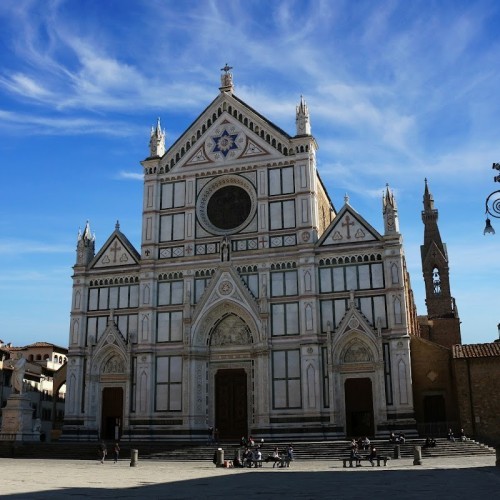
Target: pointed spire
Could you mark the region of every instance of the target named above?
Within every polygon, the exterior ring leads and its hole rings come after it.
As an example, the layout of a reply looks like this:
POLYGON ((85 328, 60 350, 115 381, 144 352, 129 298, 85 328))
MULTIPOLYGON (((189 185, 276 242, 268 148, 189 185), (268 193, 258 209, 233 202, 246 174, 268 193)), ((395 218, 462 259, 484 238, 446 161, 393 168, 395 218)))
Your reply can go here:
POLYGON ((423 200, 424 209, 422 212, 422 219, 425 225, 428 222, 433 222, 437 223, 438 217, 438 210, 434 206, 434 200, 432 195, 429 190, 427 178, 425 178, 425 186, 423 200))
POLYGON ((383 194, 383 211, 384 223, 385 235, 395 234, 399 234, 399 222, 397 206, 394 194, 389 188, 389 184, 385 184, 387 185, 383 194))
POLYGON ((227 92, 234 93, 233 77, 232 73, 229 71, 234 68, 232 67, 231 67, 226 63, 224 67, 220 70, 225 72, 221 75, 221 85, 219 89, 222 92, 227 92))
POLYGON ((347 205, 351 204, 350 203, 349 195, 346 193, 344 196, 344 203, 347 205))
POLYGON ((92 234, 90 227, 89 221, 87 219, 86 224, 83 233, 82 232, 80 228, 79 227, 78 234, 78 241, 84 240, 83 241, 84 244, 87 245, 90 243, 95 241, 95 234, 92 234))
POLYGON ((387 182, 385 191, 383 195, 383 202, 384 214, 388 207, 392 207, 393 209, 397 209, 396 204, 395 198, 393 192, 389 190, 389 185, 387 182))
POLYGON ((149 145, 150 149, 150 157, 160 157, 164 155, 165 151, 165 130, 162 130, 161 127, 160 119, 158 116, 157 121, 156 128, 152 127, 151 132, 149 145))
POLYGON ((76 265, 87 265, 93 258, 95 254, 95 234, 92 234, 90 227, 89 221, 87 220, 83 233, 79 227, 77 242, 77 260, 76 265))
POLYGON ((296 106, 296 136, 305 135, 311 135, 311 131, 310 118, 309 111, 306 102, 301 94, 300 102, 298 106, 296 106))
POLYGON ((432 195, 429 190, 428 185, 427 178, 425 178, 425 187, 423 200, 424 204, 424 210, 426 211, 430 211, 434 210, 434 200, 432 195))

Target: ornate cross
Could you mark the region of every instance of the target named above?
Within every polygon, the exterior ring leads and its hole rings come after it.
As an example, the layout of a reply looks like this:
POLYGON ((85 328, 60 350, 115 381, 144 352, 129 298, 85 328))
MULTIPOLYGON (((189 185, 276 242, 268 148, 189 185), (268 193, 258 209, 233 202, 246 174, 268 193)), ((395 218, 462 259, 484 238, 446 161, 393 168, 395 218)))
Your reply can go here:
POLYGON ((345 218, 346 222, 342 222, 342 226, 347 228, 347 239, 349 239, 351 238, 350 231, 350 227, 348 226, 354 226, 354 222, 350 222, 350 217, 347 215, 345 218))
POLYGON ((116 239, 113 246, 113 247, 110 248, 110 251, 114 253, 114 257, 113 262, 116 263, 117 259, 117 252, 121 250, 122 250, 122 248, 118 246, 118 243, 116 239))
POLYGON ((225 71, 226 75, 232 68, 233 70, 233 67, 229 67, 227 63, 226 63, 224 67, 220 69, 222 70, 220 71, 225 71))
POLYGON ((259 240, 259 245, 263 248, 265 248, 266 240, 266 239, 263 235, 259 240))

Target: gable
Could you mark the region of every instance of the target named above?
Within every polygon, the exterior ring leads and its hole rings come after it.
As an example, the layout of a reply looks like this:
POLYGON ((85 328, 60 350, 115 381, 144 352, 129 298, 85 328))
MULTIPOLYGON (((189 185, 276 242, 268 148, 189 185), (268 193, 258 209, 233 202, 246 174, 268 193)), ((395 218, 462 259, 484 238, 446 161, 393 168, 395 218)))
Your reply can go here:
POLYGON ((358 214, 349 206, 345 205, 329 226, 318 242, 318 246, 323 246, 350 245, 358 243, 363 243, 371 241, 377 241, 381 239, 381 235, 362 217, 358 214))
POLYGON ((137 253, 127 239, 115 231, 94 258, 90 266, 93 269, 99 269, 123 266, 137 265, 139 259, 137 253))
POLYGON ((215 166, 221 166, 229 162, 233 163, 239 160, 246 163, 250 160, 270 160, 288 155, 290 136, 239 99, 232 95, 221 93, 166 152, 161 161, 164 172, 180 173, 187 168, 204 168, 215 166))
POLYGON ((244 310, 251 311, 256 319, 259 315, 259 311, 256 300, 241 279, 234 269, 226 265, 224 265, 213 275, 209 285, 202 295, 201 299, 196 306, 193 315, 193 322, 195 320, 217 305, 229 301, 239 305, 244 310))
POLYGON ((447 262, 447 258, 442 252, 439 246, 438 246, 434 240, 429 247, 426 254, 424 254, 426 248, 423 246, 421 246, 421 254, 423 258, 423 262, 422 263, 423 267, 430 265, 434 266, 439 265, 445 265, 447 262))

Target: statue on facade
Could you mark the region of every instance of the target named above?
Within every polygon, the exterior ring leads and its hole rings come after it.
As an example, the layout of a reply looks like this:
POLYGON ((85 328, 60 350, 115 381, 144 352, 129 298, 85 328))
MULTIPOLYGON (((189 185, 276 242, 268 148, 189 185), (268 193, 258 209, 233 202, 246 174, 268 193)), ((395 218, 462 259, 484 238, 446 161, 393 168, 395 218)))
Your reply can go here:
POLYGON ((224 262, 228 262, 230 259, 230 244, 229 239, 227 235, 225 235, 221 243, 221 261, 224 262))
POLYGON ((11 384, 13 391, 22 394, 23 392, 23 383, 25 371, 26 360, 21 354, 13 366, 13 371, 11 380, 11 384))

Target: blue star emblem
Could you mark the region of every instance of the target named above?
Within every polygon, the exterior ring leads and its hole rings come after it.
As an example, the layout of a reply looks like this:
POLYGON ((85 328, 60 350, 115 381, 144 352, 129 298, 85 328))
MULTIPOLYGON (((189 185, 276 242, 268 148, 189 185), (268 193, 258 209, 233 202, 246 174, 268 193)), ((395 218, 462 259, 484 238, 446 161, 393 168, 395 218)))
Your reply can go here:
POLYGON ((230 134, 224 129, 223 133, 219 136, 213 138, 215 145, 212 151, 214 153, 222 153, 226 157, 229 151, 234 149, 238 149, 238 146, 236 144, 236 139, 239 134, 230 134))

